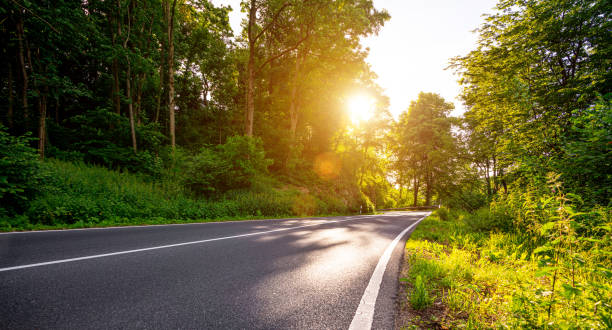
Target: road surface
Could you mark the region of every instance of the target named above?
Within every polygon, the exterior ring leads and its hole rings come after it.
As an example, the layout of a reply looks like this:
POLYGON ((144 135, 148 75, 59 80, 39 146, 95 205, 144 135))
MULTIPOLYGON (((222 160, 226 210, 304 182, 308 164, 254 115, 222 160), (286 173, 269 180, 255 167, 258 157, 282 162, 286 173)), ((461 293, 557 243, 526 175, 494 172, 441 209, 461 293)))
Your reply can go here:
POLYGON ((396 212, 379 215, 152 226, 0 234, 0 329, 62 328, 77 329, 116 329, 121 328, 180 329, 279 329, 293 328, 300 329, 393 329, 399 265, 405 240, 416 224, 427 212, 396 212))

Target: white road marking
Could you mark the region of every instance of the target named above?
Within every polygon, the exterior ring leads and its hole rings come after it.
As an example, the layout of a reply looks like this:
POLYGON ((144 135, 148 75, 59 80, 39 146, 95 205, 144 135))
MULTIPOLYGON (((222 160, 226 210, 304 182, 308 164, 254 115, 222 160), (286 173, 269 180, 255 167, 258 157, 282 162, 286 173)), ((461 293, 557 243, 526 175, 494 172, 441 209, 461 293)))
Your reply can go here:
POLYGON ((372 326, 375 308, 375 304, 377 299, 383 276, 392 253, 395 247, 402 237, 430 214, 428 214, 403 230, 390 244, 384 252, 375 268, 375 269, 362 297, 353 319, 348 330, 370 330, 372 326))
MULTIPOLYGON (((125 229, 139 229, 153 227, 183 226, 196 225, 207 225, 218 224, 254 222, 263 222, 284 221, 282 222, 290 221, 327 219, 331 217, 308 217, 304 218, 285 218, 273 219, 275 218, 267 219, 241 220, 218 221, 198 222, 175 223, 169 224, 146 224, 138 225, 116 226, 101 227, 81 228, 59 229, 34 230, 26 231, 0 232, 0 235, 27 234, 45 233, 82 231, 95 230, 125 229)), ((364 217, 364 215, 355 215, 349 217, 364 217)))
POLYGON ((326 221, 314 224, 305 225, 271 230, 223 237, 194 241, 144 248, 101 254, 80 257, 56 260, 51 261, 1 268, 0 267, 0 272, 30 268, 65 263, 100 258, 119 255, 155 250, 182 246, 198 244, 222 240, 245 237, 267 234, 277 232, 322 225, 326 224, 352 221, 369 218, 369 216, 356 216, 348 219, 326 221))

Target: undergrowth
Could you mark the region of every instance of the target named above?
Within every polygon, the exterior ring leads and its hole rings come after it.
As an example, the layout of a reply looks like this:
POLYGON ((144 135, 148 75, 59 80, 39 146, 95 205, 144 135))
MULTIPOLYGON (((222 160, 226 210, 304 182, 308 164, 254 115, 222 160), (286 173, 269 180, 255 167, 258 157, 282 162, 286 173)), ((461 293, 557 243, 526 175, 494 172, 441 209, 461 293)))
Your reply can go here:
POLYGON ((209 197, 197 196, 178 181, 173 180, 168 176, 161 180, 153 180, 144 175, 110 170, 103 167, 89 165, 82 163, 72 163, 51 159, 42 163, 42 178, 38 194, 27 202, 28 207, 22 214, 15 216, 0 215, 0 230, 4 231, 52 228, 69 228, 140 224, 156 224, 216 220, 228 220, 340 214, 345 214, 358 211, 332 194, 313 194, 301 189, 281 183, 269 177, 259 177, 254 180, 252 187, 248 189, 232 190, 209 197))
POLYGON ((563 194, 556 177, 550 177, 551 194, 537 194, 531 191, 509 196, 473 213, 442 208, 423 221, 412 235, 406 246, 407 270, 403 279, 407 293, 401 312, 411 315, 409 324, 397 324, 401 328, 598 328, 612 328, 612 254, 610 209, 601 207, 584 212, 575 211, 573 197, 563 194))

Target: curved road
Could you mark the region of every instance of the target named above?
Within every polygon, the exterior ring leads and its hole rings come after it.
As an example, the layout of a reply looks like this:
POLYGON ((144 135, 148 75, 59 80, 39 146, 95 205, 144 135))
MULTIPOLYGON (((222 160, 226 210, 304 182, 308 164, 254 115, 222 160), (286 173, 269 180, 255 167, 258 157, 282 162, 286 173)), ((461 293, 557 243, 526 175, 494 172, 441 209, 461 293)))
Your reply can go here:
POLYGON ((60 328, 81 329, 151 328, 160 329, 178 328, 187 329, 217 328, 260 329, 296 328, 303 329, 388 329, 393 328, 398 271, 404 243, 417 222, 429 213, 396 212, 381 215, 251 221, 18 233, 0 233, 0 329, 60 328), (387 249, 388 264, 381 258, 387 249), (367 320, 367 309, 373 313, 367 320))

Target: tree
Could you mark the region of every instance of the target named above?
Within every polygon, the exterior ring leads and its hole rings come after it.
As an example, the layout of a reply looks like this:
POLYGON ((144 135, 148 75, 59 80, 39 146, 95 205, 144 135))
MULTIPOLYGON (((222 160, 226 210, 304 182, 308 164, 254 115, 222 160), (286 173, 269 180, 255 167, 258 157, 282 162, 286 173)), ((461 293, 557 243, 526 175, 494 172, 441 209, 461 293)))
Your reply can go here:
MULTIPOLYGON (((610 54, 609 39, 611 23, 609 2, 603 1, 566 0, 558 1, 527 1, 505 0, 498 4, 498 13, 488 16, 485 23, 478 31, 480 38, 478 48, 466 56, 454 58, 453 64, 460 74, 463 87, 462 97, 469 109, 465 115, 474 163, 481 167, 491 196, 497 191, 500 185, 507 191, 507 180, 511 178, 520 180, 532 177, 543 177, 548 170, 563 173, 568 169, 556 167, 566 156, 568 137, 574 133, 576 120, 587 114, 597 101, 599 95, 609 93, 612 87, 609 62, 610 54)), ((582 185, 577 180, 565 184, 576 187, 582 185)), ((568 176, 572 181, 577 177, 568 176)))
POLYGON ((448 115, 454 107, 453 103, 448 103, 437 94, 420 92, 417 101, 412 101, 407 111, 402 113, 398 123, 395 128, 398 145, 398 160, 402 166, 408 166, 413 177, 414 206, 416 206, 420 185, 425 184, 425 204, 430 206, 435 193, 441 194, 444 190, 445 180, 453 171, 456 160, 456 141, 451 129, 453 121, 448 115))
POLYGON ((169 120, 170 140, 171 146, 174 150, 176 144, 175 121, 175 111, 174 68, 174 24, 177 0, 172 0, 171 5, 169 0, 165 0, 164 3, 165 14, 167 29, 167 48, 168 46, 167 55, 168 77, 168 102, 169 120))

